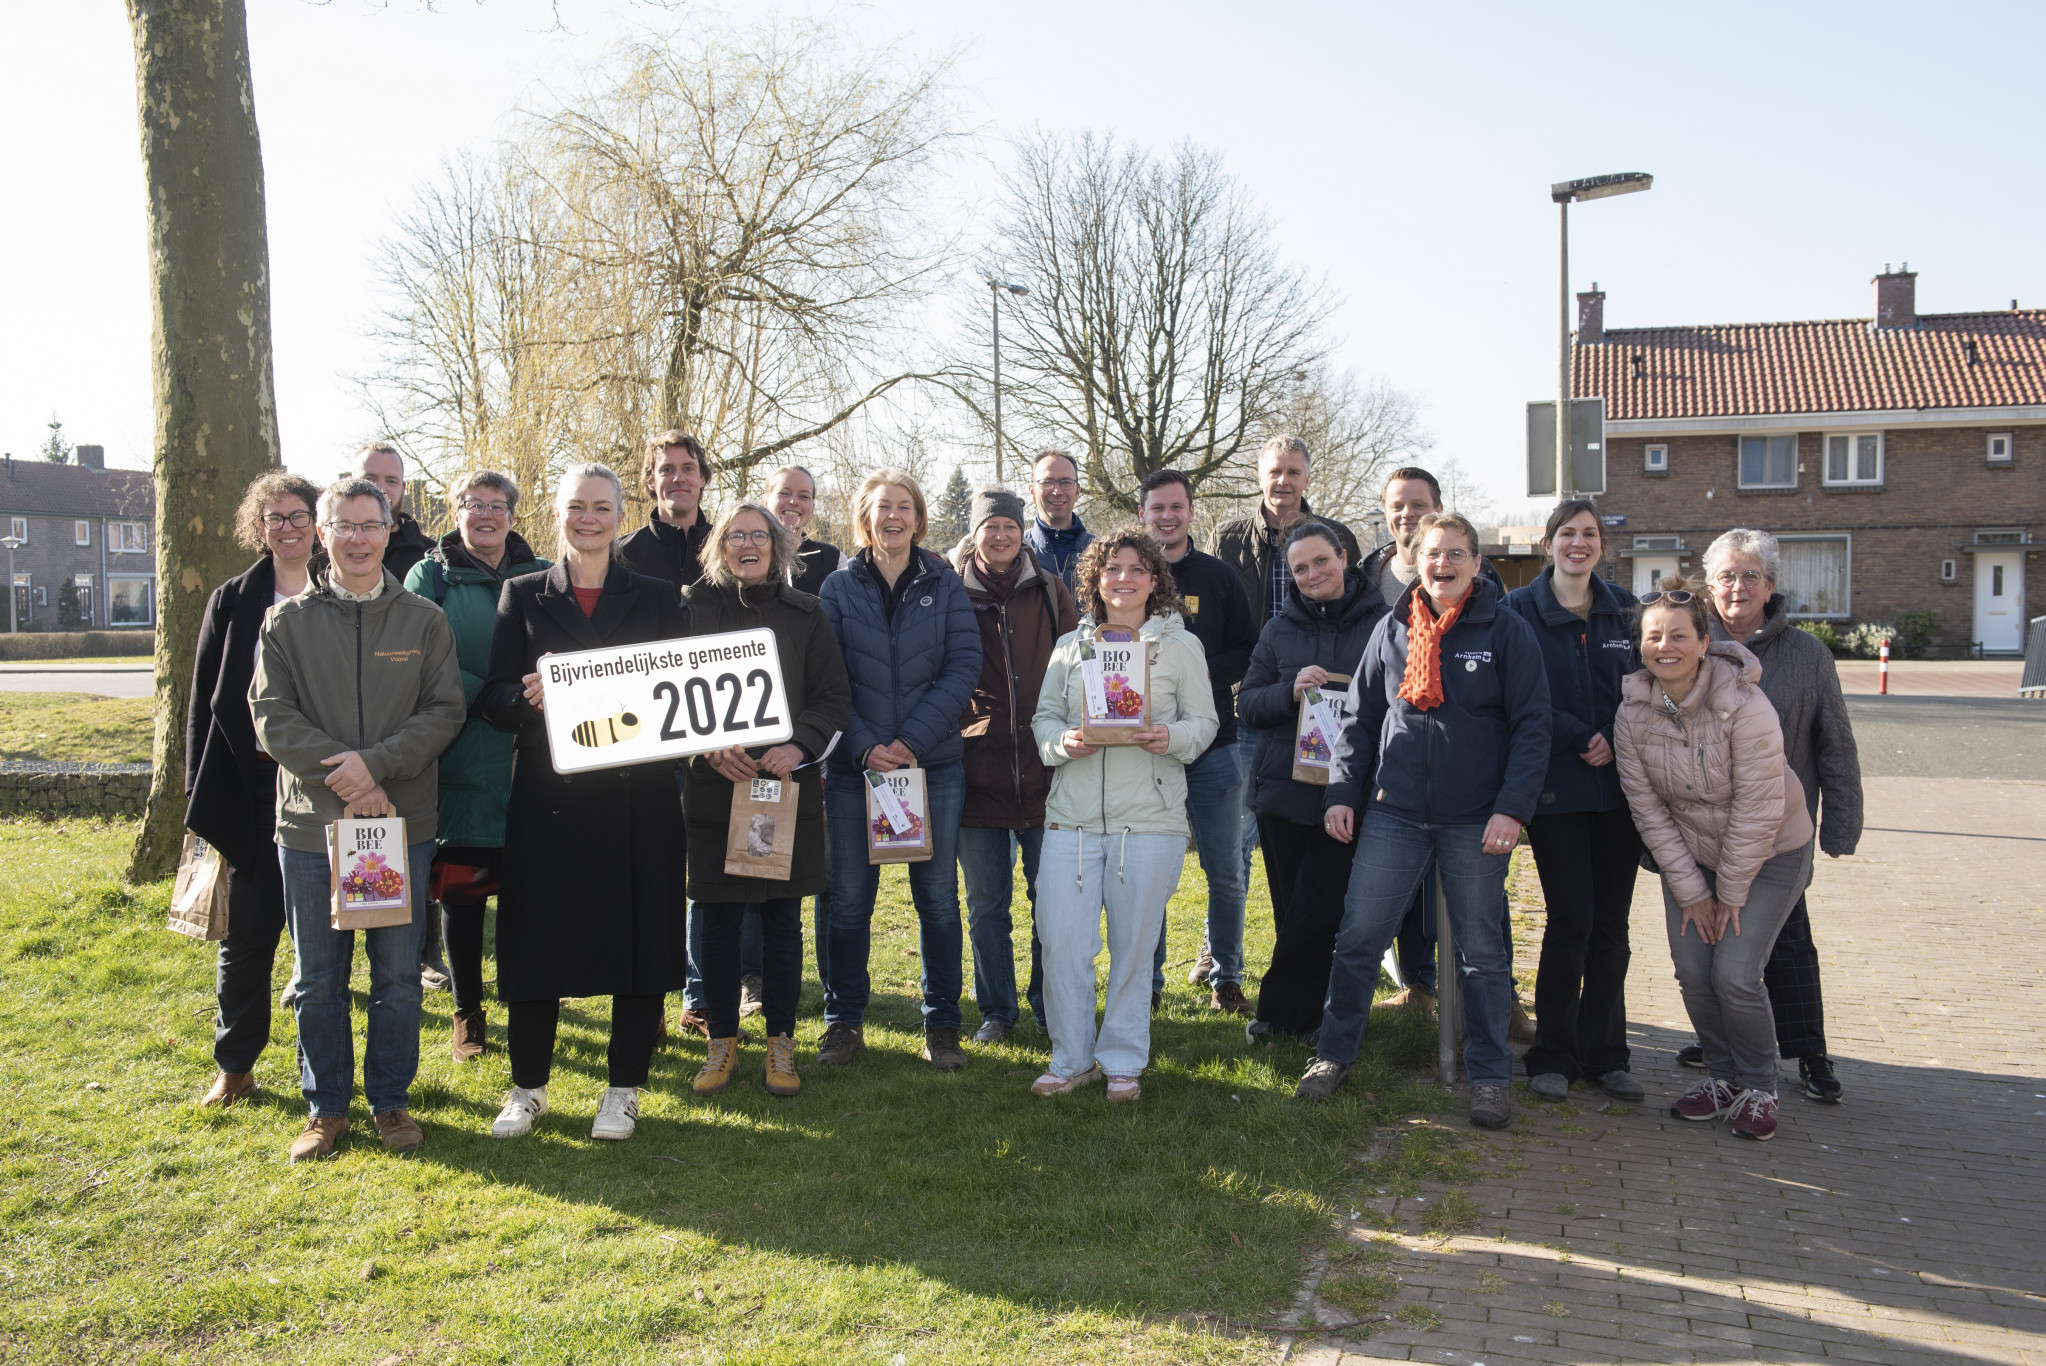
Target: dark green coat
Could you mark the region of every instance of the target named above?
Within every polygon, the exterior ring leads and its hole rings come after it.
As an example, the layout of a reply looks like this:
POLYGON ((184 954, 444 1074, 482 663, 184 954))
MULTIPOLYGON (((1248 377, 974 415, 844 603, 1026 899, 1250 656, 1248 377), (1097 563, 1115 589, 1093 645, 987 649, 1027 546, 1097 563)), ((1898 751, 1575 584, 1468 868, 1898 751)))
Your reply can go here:
MULTIPOLYGON (((686 586, 681 592, 690 637, 766 627, 775 633, 788 705, 793 717, 794 739, 812 762, 798 771, 798 826, 790 881, 785 883, 725 874, 724 865, 733 784, 699 756, 687 764, 683 798, 688 836, 688 895, 699 902, 752 902, 820 894, 826 890, 825 833, 819 759, 847 723, 852 693, 836 638, 817 598, 780 583, 749 589, 720 587, 705 579, 686 586)), ((764 746, 748 750, 756 757, 766 751, 764 746)))
POLYGON ((444 535, 406 575, 407 590, 440 604, 455 635, 464 696, 469 715, 462 732, 440 758, 438 843, 445 846, 497 849, 505 844, 505 813, 511 785, 514 737, 488 724, 476 712, 477 696, 489 674, 491 645, 502 584, 508 579, 547 569, 551 562, 538 557, 516 532, 508 534, 504 555, 496 572, 470 558, 455 531, 444 535))

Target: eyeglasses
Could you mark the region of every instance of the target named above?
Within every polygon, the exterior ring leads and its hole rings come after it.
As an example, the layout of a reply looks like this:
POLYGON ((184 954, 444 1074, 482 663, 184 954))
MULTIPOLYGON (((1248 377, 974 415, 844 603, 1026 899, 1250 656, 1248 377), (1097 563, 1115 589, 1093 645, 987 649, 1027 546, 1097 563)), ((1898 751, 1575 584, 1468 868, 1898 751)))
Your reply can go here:
POLYGON ((372 539, 382 536, 389 530, 389 524, 383 521, 352 522, 337 520, 330 520, 322 525, 336 536, 359 536, 372 539))
POLYGON ((733 530, 726 533, 724 539, 726 544, 735 548, 753 545, 768 545, 772 538, 772 533, 766 530, 733 530))
POLYGON ((1471 557, 1471 552, 1461 548, 1439 548, 1434 550, 1430 550, 1422 552, 1422 559, 1431 562, 1446 562, 1452 565, 1461 565, 1471 557))
POLYGON ((1068 478, 1048 479, 1038 481, 1036 486, 1041 492, 1054 493, 1061 491, 1075 491, 1078 487, 1077 480, 1068 478))
POLYGON ((1103 578, 1153 578, 1152 572, 1142 565, 1122 566, 1110 565, 1101 570, 1103 578))
POLYGON ((270 530, 278 530, 288 526, 295 529, 302 529, 312 524, 313 514, 304 508, 287 514, 267 513, 262 515, 261 520, 264 527, 270 530))
POLYGON ((507 503, 499 501, 484 501, 469 499, 460 503, 463 509, 475 514, 487 514, 501 516, 508 515, 511 509, 507 503))
POLYGON ((1692 602, 1695 596, 1692 592, 1680 590, 1655 591, 1638 596, 1638 603, 1643 607, 1663 602, 1679 606, 1692 602))
POLYGON ((1758 587, 1764 578, 1763 574, 1757 570, 1738 571, 1724 570, 1714 576, 1714 582, 1723 587, 1731 587, 1737 582, 1748 588, 1758 587))

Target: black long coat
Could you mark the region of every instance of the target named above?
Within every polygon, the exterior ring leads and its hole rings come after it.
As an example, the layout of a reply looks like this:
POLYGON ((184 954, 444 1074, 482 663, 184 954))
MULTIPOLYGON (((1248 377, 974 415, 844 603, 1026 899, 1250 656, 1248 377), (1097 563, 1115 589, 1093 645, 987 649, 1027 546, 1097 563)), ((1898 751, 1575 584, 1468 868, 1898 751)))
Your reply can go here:
MULTIPOLYGON (((794 734, 791 741, 804 749, 810 763, 797 771, 797 827, 790 878, 784 882, 725 874, 724 867, 733 784, 699 755, 688 762, 684 798, 691 844, 690 895, 698 901, 755 903, 774 898, 816 895, 826 891, 826 845, 820 758, 847 723, 852 693, 835 634, 817 598, 784 584, 765 585, 745 591, 700 580, 682 591, 691 636, 763 628, 774 631, 794 734)), ((748 749, 757 758, 765 746, 748 749)))
POLYGON ((249 697, 260 630, 276 591, 272 558, 266 553, 244 573, 219 585, 208 598, 196 648, 193 680, 188 707, 185 755, 186 827, 218 849, 231 867, 247 871, 265 861, 276 862, 276 766, 264 760, 254 730, 249 697))
POLYGON ((681 988, 686 974, 686 840, 673 760, 570 775, 554 773, 542 718, 525 700, 522 679, 544 654, 680 639, 687 628, 672 585, 633 572, 614 554, 594 616, 586 618, 571 590, 566 564, 507 581, 500 596, 488 679, 478 696, 477 709, 490 723, 517 734, 499 898, 497 941, 499 998, 508 1001, 611 995, 655 995, 681 988))

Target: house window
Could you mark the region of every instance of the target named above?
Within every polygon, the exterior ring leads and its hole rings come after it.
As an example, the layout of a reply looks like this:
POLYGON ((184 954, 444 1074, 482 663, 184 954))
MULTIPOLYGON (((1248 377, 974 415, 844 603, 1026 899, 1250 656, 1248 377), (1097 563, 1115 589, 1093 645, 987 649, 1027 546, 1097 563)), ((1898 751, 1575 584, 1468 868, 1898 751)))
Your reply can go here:
POLYGON ((112 626, 140 626, 153 624, 153 582, 150 578, 134 577, 124 578, 110 577, 108 587, 108 623, 112 626))
POLYGON ((15 517, 10 519, 10 534, 15 538, 25 543, 28 538, 28 522, 26 518, 15 517))
POLYGON ((116 522, 108 525, 108 550, 114 553, 146 553, 148 549, 145 523, 137 522, 116 522))
POLYGON ((1797 439, 1795 435, 1774 436, 1744 436, 1740 438, 1738 479, 1740 487, 1753 489, 1770 488, 1795 488, 1797 481, 1797 439))
POLYGON ((1991 464, 2008 464, 2013 462, 2012 433, 1994 433, 1987 436, 1987 462, 1991 464))
POLYGON ((1633 539, 1633 549, 1640 551, 1665 550, 1678 550, 1678 537, 1674 535, 1663 536, 1647 535, 1635 535, 1633 539))
POLYGON ((1668 469, 1668 459, 1669 449, 1666 444, 1649 444, 1644 447, 1644 473, 1666 473, 1668 469))
POLYGON ((1851 543, 1848 537, 1779 537, 1781 555, 1777 587, 1783 593, 1790 616, 1804 618, 1845 618, 1850 610, 1851 543))
POLYGON ((1882 442, 1879 434, 1828 435, 1826 441, 1825 484, 1831 486, 1876 485, 1882 481, 1882 442))
POLYGON ((1945 583, 1954 583, 1958 581, 1958 562, 1953 559, 1943 559, 1940 563, 1940 582, 1945 583))
POLYGON ((89 547, 91 543, 91 523, 86 520, 75 520, 74 525, 74 546, 89 547))

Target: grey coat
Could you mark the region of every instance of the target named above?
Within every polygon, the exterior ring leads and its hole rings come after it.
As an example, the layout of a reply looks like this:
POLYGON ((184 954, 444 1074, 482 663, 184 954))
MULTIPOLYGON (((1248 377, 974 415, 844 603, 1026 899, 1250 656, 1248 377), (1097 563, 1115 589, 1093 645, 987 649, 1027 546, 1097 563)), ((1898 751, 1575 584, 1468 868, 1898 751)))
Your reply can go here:
MULTIPOLYGON (((1782 728, 1785 759, 1802 784, 1808 811, 1818 823, 1819 850, 1835 857, 1855 852, 1864 820, 1863 792, 1857 749, 1831 651, 1815 637, 1792 626, 1779 593, 1766 604, 1764 625, 1744 643, 1762 666, 1760 686, 1778 713, 1782 728)), ((1715 618, 1712 633, 1715 640, 1732 639, 1715 618)))

